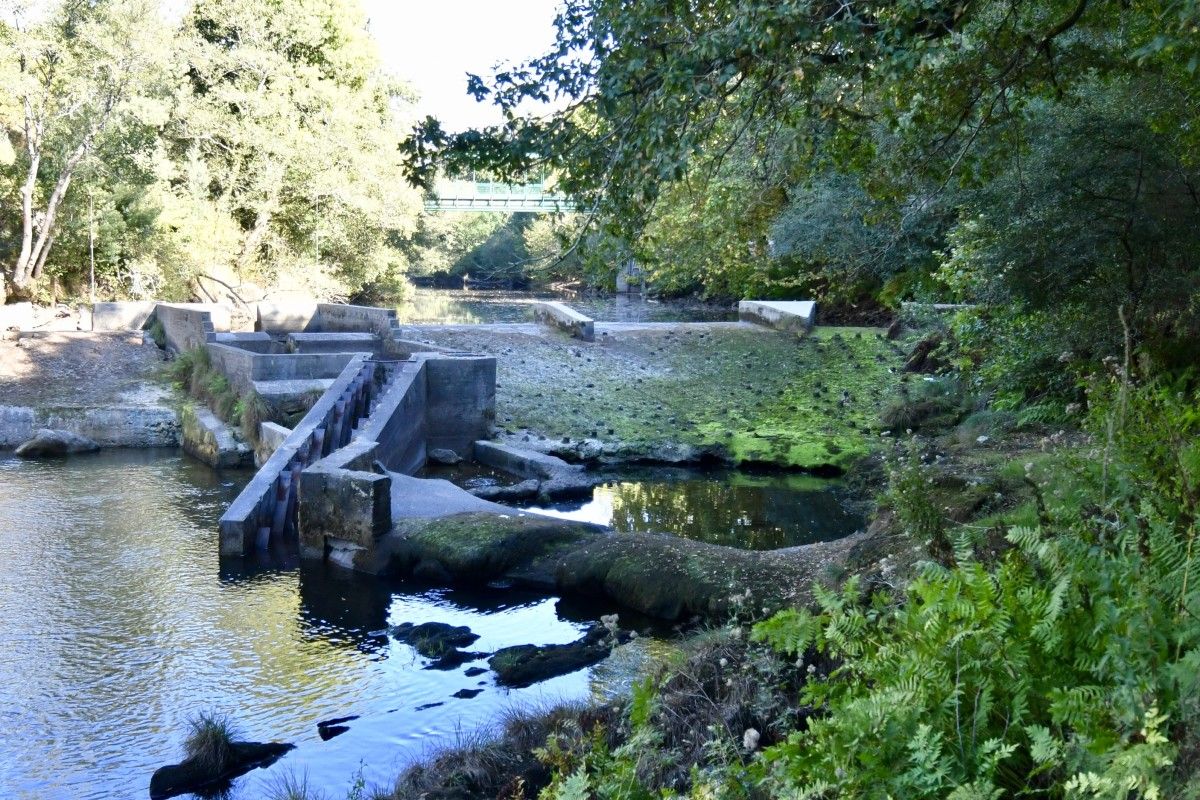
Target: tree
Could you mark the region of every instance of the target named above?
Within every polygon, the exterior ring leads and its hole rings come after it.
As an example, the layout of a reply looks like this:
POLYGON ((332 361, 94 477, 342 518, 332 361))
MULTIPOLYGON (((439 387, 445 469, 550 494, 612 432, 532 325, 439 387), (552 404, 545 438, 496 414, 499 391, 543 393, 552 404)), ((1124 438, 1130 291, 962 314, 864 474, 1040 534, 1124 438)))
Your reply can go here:
POLYGON ((153 92, 161 76, 168 38, 153 3, 148 0, 101 0, 95 3, 73 2, 56 5, 44 21, 28 22, 21 9, 15 10, 11 22, 0 23, 0 53, 19 113, 1 121, 15 129, 20 155, 12 164, 21 176, 18 191, 20 207, 19 245, 5 272, 15 288, 23 292, 41 276, 58 235, 59 216, 74 178, 106 134, 126 123, 137 124, 148 109, 134 100, 153 92))
POLYGON ((186 71, 167 136, 173 165, 171 201, 183 212, 232 217, 238 234, 233 248, 189 266, 201 292, 220 291, 220 282, 236 286, 248 281, 306 286, 311 293, 347 297, 365 286, 391 285, 394 291, 405 264, 388 242, 389 236, 410 234, 420 209, 418 195, 401 181, 397 146, 402 135, 395 110, 408 99, 403 87, 383 73, 359 5, 351 0, 290 0, 273 4, 257 0, 199 0, 184 20, 183 53, 186 71))

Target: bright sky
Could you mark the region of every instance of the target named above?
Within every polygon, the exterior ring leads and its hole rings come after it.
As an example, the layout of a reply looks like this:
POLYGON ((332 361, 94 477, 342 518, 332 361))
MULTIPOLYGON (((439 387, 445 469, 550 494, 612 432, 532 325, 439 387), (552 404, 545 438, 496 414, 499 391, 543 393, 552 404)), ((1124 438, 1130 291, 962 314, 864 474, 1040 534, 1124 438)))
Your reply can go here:
POLYGON ((362 0, 373 36, 379 43, 381 55, 390 71, 414 85, 421 96, 417 114, 438 116, 446 129, 453 131, 503 121, 498 111, 489 103, 478 103, 466 93, 466 74, 470 72, 487 77, 498 62, 519 62, 546 53, 554 38, 553 20, 558 9, 558 0, 362 0))

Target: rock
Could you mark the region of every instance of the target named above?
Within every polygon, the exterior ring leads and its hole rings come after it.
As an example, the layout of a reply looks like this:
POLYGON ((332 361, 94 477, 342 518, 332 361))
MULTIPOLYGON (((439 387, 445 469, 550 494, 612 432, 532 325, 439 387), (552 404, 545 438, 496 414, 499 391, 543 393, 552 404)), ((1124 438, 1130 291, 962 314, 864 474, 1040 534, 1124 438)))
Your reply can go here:
POLYGON ((529 479, 516 484, 505 486, 494 485, 474 487, 470 489, 471 493, 477 497, 494 502, 510 502, 531 499, 538 495, 540 483, 535 479, 529 479))
POLYGON ((613 643, 604 628, 596 626, 574 643, 555 645, 522 645, 504 648, 496 652, 489 660, 489 666, 496 672, 498 685, 515 688, 522 688, 593 665, 601 661, 611 653, 613 643))
POLYGON ((776 608, 809 601, 812 581, 833 563, 839 563, 857 540, 855 535, 834 541, 770 551, 748 551, 659 534, 625 533, 618 535, 600 526, 532 514, 511 516, 491 513, 467 513, 432 519, 406 519, 379 542, 390 572, 404 575, 436 567, 451 584, 484 585, 499 578, 545 590, 606 597, 626 607, 664 620, 696 615, 721 617, 729 612, 733 596, 750 588, 762 607, 776 608))
POLYGON ((467 677, 475 677, 486 673, 488 671, 486 669, 479 667, 473 667, 465 670, 463 674, 467 677))
POLYGON ((453 694, 452 697, 460 699, 471 699, 479 695, 484 690, 480 689, 461 689, 453 694))
POLYGON ((462 462, 463 458, 454 451, 450 449, 442 448, 435 448, 427 452, 427 460, 431 463, 448 466, 453 466, 462 462))
POLYGON ((469 645, 480 638, 465 626, 454 626, 438 622, 428 622, 418 625, 403 623, 391 629, 390 634, 398 640, 414 647, 418 653, 427 658, 440 659, 458 649, 469 645))
POLYGON ((16 456, 27 458, 37 458, 98 451, 100 449, 97 443, 86 437, 65 430, 38 429, 32 438, 18 446, 15 451, 16 456))
POLYGON ((295 747, 291 744, 283 743, 232 742, 230 746, 230 760, 219 769, 190 759, 178 764, 161 767, 152 774, 149 790, 151 800, 160 800, 188 793, 202 794, 221 790, 232 780, 256 768, 269 766, 295 747))

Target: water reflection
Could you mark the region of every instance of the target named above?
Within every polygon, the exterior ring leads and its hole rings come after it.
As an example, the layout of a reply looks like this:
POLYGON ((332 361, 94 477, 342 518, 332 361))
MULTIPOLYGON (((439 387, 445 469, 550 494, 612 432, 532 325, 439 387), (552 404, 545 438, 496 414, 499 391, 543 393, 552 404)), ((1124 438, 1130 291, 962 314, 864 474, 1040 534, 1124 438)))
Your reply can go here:
POLYGON ((557 516, 611 526, 619 532, 663 532, 713 544, 760 550, 774 549, 840 538, 856 531, 864 520, 846 504, 842 488, 837 483, 801 475, 760 475, 738 472, 657 471, 642 474, 628 473, 597 486, 588 501, 528 508, 557 516))
POLYGON ((239 779, 234 797, 259 798, 275 772, 307 771, 311 780, 341 795, 361 766, 369 783, 385 784, 401 766, 440 741, 486 725, 510 704, 587 696, 594 686, 587 671, 514 692, 495 687, 489 674, 467 677, 469 664, 450 672, 431 671, 410 647, 381 634, 388 625, 436 620, 467 625, 481 635, 477 650, 491 650, 513 644, 567 642, 580 635, 586 615, 563 614, 556 599, 503 588, 470 593, 378 582, 326 567, 300 568, 286 551, 254 564, 217 558, 216 521, 246 476, 215 473, 172 452, 115 451, 55 462, 25 462, 0 456, 0 556, 7 569, 0 591, 0 720, 7 734, 0 742, 0 797, 44 800, 144 797, 152 770, 178 759, 185 719, 200 710, 222 710, 236 718, 248 739, 296 742, 299 748, 270 769, 239 779), (317 721, 358 714, 343 735, 322 742, 317 721), (483 689, 474 700, 453 699, 463 689, 483 689))

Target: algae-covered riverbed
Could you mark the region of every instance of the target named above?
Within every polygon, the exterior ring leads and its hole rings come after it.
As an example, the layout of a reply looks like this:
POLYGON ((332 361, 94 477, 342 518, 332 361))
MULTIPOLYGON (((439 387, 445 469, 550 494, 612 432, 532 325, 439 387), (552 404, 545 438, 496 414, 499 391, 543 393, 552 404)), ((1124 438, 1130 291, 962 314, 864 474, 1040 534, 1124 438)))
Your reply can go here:
POLYGON ((625 460, 698 460, 703 458, 805 469, 844 468, 867 452, 878 432, 877 415, 881 401, 900 379, 904 348, 877 329, 818 327, 808 336, 798 336, 740 323, 706 323, 686 325, 598 325, 595 343, 577 341, 533 327, 491 328, 435 326, 410 328, 411 335, 442 346, 497 355, 497 424, 504 436, 520 444, 571 458, 625 460))

